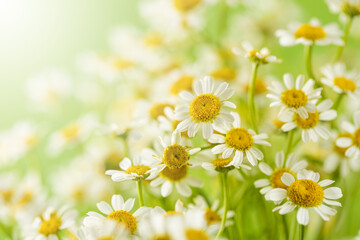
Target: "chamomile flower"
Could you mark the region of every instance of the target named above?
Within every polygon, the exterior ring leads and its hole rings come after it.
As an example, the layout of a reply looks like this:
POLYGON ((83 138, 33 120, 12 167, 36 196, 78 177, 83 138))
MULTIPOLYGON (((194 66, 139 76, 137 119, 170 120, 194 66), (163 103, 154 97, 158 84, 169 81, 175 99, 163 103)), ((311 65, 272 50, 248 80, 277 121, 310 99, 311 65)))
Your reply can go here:
MULTIPOLYGON (((219 224, 220 224, 221 220, 221 216, 223 216, 223 214, 224 208, 219 207, 220 202, 218 201, 220 200, 215 200, 211 206, 209 206, 205 199, 201 196, 200 195, 195 198, 194 199, 194 206, 193 204, 189 205, 189 209, 194 208, 200 209, 204 211, 205 211, 204 217, 208 225, 219 224)), ((235 213, 234 211, 228 211, 226 217, 226 226, 229 226, 233 224, 232 218, 234 217, 235 213)))
POLYGON ((358 0, 327 0, 327 2, 331 11, 334 13, 340 13, 346 16, 351 17, 355 17, 360 15, 360 1, 358 0))
POLYGON ((103 201, 98 203, 97 206, 101 213, 105 214, 107 217, 103 216, 103 215, 96 212, 91 211, 87 213, 88 216, 84 218, 83 224, 87 227, 92 227, 97 226, 103 224, 103 222, 108 220, 112 220, 116 221, 119 225, 123 225, 133 234, 137 230, 139 218, 147 212, 148 208, 146 207, 141 207, 134 212, 135 213, 130 213, 134 205, 135 199, 131 198, 124 202, 123 196, 119 195, 113 195, 111 201, 111 206, 106 202, 103 201))
POLYGON ((292 23, 288 25, 288 30, 280 30, 276 31, 276 34, 279 38, 280 44, 284 46, 292 46, 297 44, 310 45, 316 44, 317 45, 328 45, 332 44, 337 45, 344 45, 342 38, 341 40, 342 33, 337 24, 334 23, 323 26, 321 24, 317 19, 311 19, 309 23, 303 23, 305 24, 297 23, 292 23))
POLYGON ((253 62, 262 64, 273 63, 278 63, 282 61, 275 56, 271 55, 270 56, 270 52, 268 48, 263 48, 259 50, 259 49, 254 48, 252 44, 248 42, 243 42, 242 45, 242 49, 236 48, 233 49, 234 53, 238 55, 242 55, 246 58, 253 62))
POLYGON ((189 137, 194 137, 201 127, 203 136, 206 140, 212 135, 214 126, 220 126, 226 123, 230 123, 233 119, 228 108, 237 108, 234 103, 227 101, 234 93, 233 89, 228 88, 229 84, 225 82, 221 83, 215 90, 214 81, 211 77, 207 76, 200 80, 195 81, 193 87, 195 95, 187 91, 180 92, 180 96, 187 104, 176 106, 175 111, 175 118, 182 122, 177 126, 177 130, 181 132, 188 131, 189 137))
POLYGON ((291 131, 296 128, 302 129, 302 139, 305 143, 310 141, 317 142, 321 138, 325 140, 329 138, 330 134, 329 130, 326 127, 322 126, 323 122, 332 121, 337 117, 337 112, 331 108, 333 104, 332 100, 327 99, 322 102, 316 106, 315 111, 312 113, 308 112, 308 118, 304 119, 298 113, 294 113, 293 116, 289 116, 286 120, 284 117, 285 124, 280 128, 285 132, 291 131))
POLYGON ((268 87, 268 88, 271 93, 267 94, 267 97, 273 100, 269 107, 281 106, 278 116, 281 121, 284 115, 292 115, 293 112, 299 115, 301 118, 306 119, 309 117, 309 113, 314 113, 316 109, 315 105, 317 101, 321 96, 321 88, 313 89, 315 82, 311 79, 305 82, 305 77, 302 75, 297 76, 296 82, 291 74, 284 74, 283 81, 284 81, 285 87, 277 81, 272 81, 272 86, 268 87))
POLYGON ((352 135, 349 133, 341 133, 333 140, 332 144, 333 150, 327 157, 324 162, 324 171, 330 173, 334 172, 335 170, 339 168, 340 175, 342 176, 346 176, 351 171, 358 171, 360 168, 360 163, 359 159, 355 158, 350 158, 345 155, 346 151, 348 150, 350 146, 348 147, 340 147, 336 145, 337 140, 344 137, 348 138, 352 138, 352 135))
POLYGON ((227 125, 222 128, 215 129, 222 134, 213 134, 209 140, 209 142, 218 144, 212 148, 212 154, 222 154, 222 158, 226 159, 233 155, 233 160, 225 166, 233 166, 237 168, 240 167, 246 155, 246 158, 252 166, 256 165, 258 160, 262 160, 264 156, 263 154, 255 145, 271 146, 270 143, 265 140, 269 137, 264 133, 260 134, 256 134, 252 129, 246 129, 241 127, 241 122, 240 118, 238 114, 233 112, 232 115, 234 119, 233 123, 231 125, 227 125))
POLYGON ((57 209, 50 207, 45 210, 43 214, 35 219, 32 225, 24 234, 25 240, 34 240, 41 239, 58 240, 58 234, 63 230, 67 229, 75 224, 75 218, 78 213, 74 210, 70 210, 69 211, 67 207, 63 207, 59 209, 57 209))
POLYGON ((321 80, 323 84, 330 86, 334 91, 340 94, 343 93, 349 94, 351 97, 356 98, 360 93, 360 74, 354 71, 346 71, 346 66, 342 63, 337 63, 333 65, 328 65, 322 68, 321 71, 324 76, 321 80))
POLYGON ((344 155, 355 160, 359 161, 360 151, 360 111, 358 111, 353 114, 354 125, 348 122, 343 122, 342 124, 342 128, 350 135, 343 137, 339 138, 336 142, 337 147, 347 148, 344 155))
POLYGON ((268 199, 267 193, 273 189, 277 188, 281 188, 285 189, 289 188, 280 180, 284 173, 288 173, 295 177, 297 173, 307 167, 307 162, 304 160, 298 161, 298 156, 293 153, 288 156, 285 165, 284 163, 285 157, 283 151, 276 153, 275 160, 275 169, 271 168, 267 163, 261 162, 259 165, 259 170, 269 177, 269 178, 260 179, 254 182, 255 188, 261 188, 260 191, 261 194, 265 194, 265 198, 268 199))
POLYGON ((130 240, 129 232, 125 226, 121 226, 120 228, 116 221, 105 221, 100 224, 94 227, 85 227, 83 226, 79 228, 77 235, 79 239, 80 240, 130 240))
POLYGON ((119 165, 122 170, 108 170, 104 173, 107 175, 111 175, 112 180, 116 182, 128 180, 144 180, 150 177, 150 173, 151 169, 155 167, 158 163, 152 158, 146 158, 143 156, 135 156, 132 161, 128 158, 124 158, 119 164, 119 165))
POLYGON ((309 225, 309 211, 312 207, 324 221, 328 221, 330 216, 335 215, 337 211, 326 205, 341 206, 339 202, 332 200, 342 198, 341 188, 335 187, 331 187, 323 189, 335 182, 327 179, 319 182, 320 176, 319 174, 312 171, 303 170, 297 174, 297 180, 291 173, 284 173, 281 179, 282 182, 288 189, 280 188, 275 188, 268 193, 269 199, 276 202, 286 200, 285 203, 273 209, 273 211, 278 211, 282 215, 289 213, 296 209, 298 206, 297 215, 297 220, 300 225, 309 225))
MULTIPOLYGON (((215 173, 222 172, 227 172, 234 169, 235 167, 232 165, 229 164, 233 161, 233 158, 217 158, 209 162, 203 162, 201 165, 203 168, 207 170, 215 173)), ((243 168, 241 169, 251 170, 251 167, 247 165, 243 164, 242 163, 239 167, 243 168)))
POLYGON ((191 155, 198 153, 202 149, 198 148, 190 148, 182 144, 182 140, 181 135, 178 131, 173 131, 171 139, 159 137, 159 144, 156 145, 157 149, 158 155, 153 155, 154 159, 157 160, 158 168, 162 169, 166 167, 169 169, 177 169, 187 165, 191 155))

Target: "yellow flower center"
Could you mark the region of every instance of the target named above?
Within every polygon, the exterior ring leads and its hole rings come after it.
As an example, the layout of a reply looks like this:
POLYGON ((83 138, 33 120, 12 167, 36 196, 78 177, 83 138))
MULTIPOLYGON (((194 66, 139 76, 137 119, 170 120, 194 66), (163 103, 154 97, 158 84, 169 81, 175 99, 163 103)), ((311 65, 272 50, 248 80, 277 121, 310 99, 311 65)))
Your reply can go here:
POLYGON ((12 199, 14 195, 14 192, 11 190, 6 190, 2 192, 1 193, 1 197, 3 198, 4 202, 9 203, 10 203, 10 202, 12 199))
POLYGON ((109 214, 107 218, 110 219, 117 221, 119 224, 123 224, 131 233, 135 232, 135 231, 137 227, 137 223, 136 219, 132 214, 127 211, 123 210, 117 210, 119 211, 115 211, 109 214))
POLYGON ((322 27, 318 26, 313 26, 309 24, 303 24, 296 30, 295 35, 296 38, 304 38, 308 40, 312 40, 313 41, 325 38, 326 36, 326 34, 322 27))
POLYGON ((174 5, 177 10, 181 12, 186 12, 191 10, 197 6, 202 0, 173 0, 174 5))
POLYGON ((209 239, 206 233, 203 231, 195 229, 187 229, 185 233, 186 237, 187 240, 207 240, 209 239))
POLYGON ((150 112, 150 117, 153 119, 157 120, 159 116, 165 116, 164 111, 166 107, 169 107, 173 109, 173 105, 165 103, 160 103, 156 104, 151 108, 149 114, 150 112))
POLYGON ((354 81, 350 79, 343 77, 336 77, 334 80, 334 85, 340 88, 341 90, 346 91, 350 91, 352 92, 356 90, 356 85, 354 81))
POLYGON ((198 122, 208 122, 213 120, 216 118, 220 111, 221 105, 219 98, 212 94, 201 94, 194 99, 191 104, 189 113, 190 115, 193 119, 194 120, 198 122))
POLYGON ((28 146, 33 146, 36 142, 37 144, 38 138, 35 134, 34 134, 29 136, 25 139, 25 144, 28 146))
POLYGON ((296 177, 294 173, 288 169, 286 168, 280 168, 276 170, 275 170, 270 177, 270 181, 273 187, 276 188, 281 188, 286 189, 289 187, 282 182, 281 178, 285 172, 290 174, 295 177, 296 177))
POLYGON ((212 210, 213 209, 207 208, 205 212, 205 219, 208 225, 218 223, 221 221, 221 218, 217 212, 212 210))
POLYGON ((25 192, 20 199, 18 203, 21 207, 22 206, 28 203, 33 199, 33 195, 32 192, 28 191, 29 192, 25 192))
POLYGON ((343 12, 351 17, 353 17, 359 15, 360 15, 360 4, 356 4, 348 2, 344 2, 341 7, 342 11, 343 12))
POLYGON ((151 33, 153 34, 150 34, 146 36, 145 37, 145 44, 148 46, 158 46, 162 44, 163 42, 163 37, 162 39, 161 35, 155 33, 151 33))
POLYGON ((163 157, 163 161, 167 166, 168 167, 172 169, 181 167, 185 165, 188 161, 190 157, 189 153, 186 150, 186 148, 178 144, 174 144, 174 145, 169 146, 164 150, 163 157))
POLYGON ((237 149, 235 150, 245 151, 249 149, 253 146, 253 138, 252 136, 246 129, 242 128, 234 128, 227 132, 225 138, 225 142, 228 146, 237 149))
POLYGON ((297 180, 292 183, 289 187, 287 193, 288 196, 293 203, 299 206, 304 207, 315 207, 321 205, 322 201, 324 197, 324 193, 322 187, 317 183, 311 180, 305 179, 300 179, 302 180, 297 180))
POLYGON ((360 148, 360 126, 355 132, 353 138, 353 140, 354 144, 360 148))
POLYGON ((172 182, 180 181, 181 180, 186 177, 187 173, 188 170, 186 165, 183 166, 179 168, 170 169, 169 167, 166 167, 158 174, 162 177, 172 182))
POLYGON ((298 126, 303 129, 309 129, 314 127, 318 124, 319 120, 319 115, 316 111, 315 113, 308 113, 308 118, 306 119, 301 118, 299 114, 295 114, 294 116, 294 120, 297 126, 298 126))
POLYGON ((274 118, 273 123, 277 129, 281 129, 282 127, 285 123, 284 122, 279 120, 280 119, 275 119, 274 118))
POLYGON ((233 159, 231 158, 219 158, 214 160, 213 159, 212 164, 216 167, 220 167, 222 168, 229 164, 233 159))
POLYGON ((112 63, 114 67, 118 70, 121 70, 129 68, 135 65, 134 64, 132 61, 131 61, 118 58, 116 59, 114 59, 112 63))
POLYGON ((306 95, 302 90, 294 89, 288 89, 283 92, 281 96, 281 100, 287 107, 292 108, 297 108, 305 106, 307 103, 308 99, 306 95))
MULTIPOLYGON (((341 156, 345 157, 345 153, 349 147, 345 147, 345 148, 340 147, 335 144, 334 145, 334 149, 336 152, 337 153, 341 156)), ((340 135, 336 138, 339 139, 337 138, 347 137, 351 139, 352 139, 352 135, 348 133, 344 133, 342 134, 338 134, 340 135)), ((336 142, 337 141, 333 142, 336 143, 336 142)))
POLYGON ((160 236, 156 236, 150 239, 151 240, 171 240, 170 236, 168 235, 158 235, 160 236))
POLYGON ((56 234, 60 229, 60 227, 62 223, 61 219, 55 214, 57 213, 51 213, 49 220, 43 220, 39 230, 39 233, 45 236, 48 236, 52 234, 56 234))
POLYGON ((231 81, 235 79, 237 74, 235 70, 236 69, 234 69, 230 67, 222 67, 213 72, 211 75, 214 79, 219 79, 227 81, 231 81))
MULTIPOLYGON (((266 92, 267 92, 267 87, 263 80, 260 78, 258 78, 255 83, 254 90, 255 94, 262 94, 266 92)), ((250 84, 248 84, 245 87, 245 89, 248 93, 250 90, 250 84)))
POLYGON ((166 218, 166 217, 176 215, 182 215, 182 212, 176 211, 168 211, 162 216, 166 218))
POLYGON ((114 238, 110 236, 106 237, 101 237, 96 240, 114 240, 114 238))
POLYGON ((107 169, 118 169, 119 167, 118 163, 125 157, 119 152, 117 151, 112 151, 106 156, 104 162, 106 170, 107 169))
POLYGON ((147 171, 151 170, 152 169, 148 166, 142 165, 134 165, 130 167, 124 172, 127 174, 136 173, 138 175, 143 176, 145 175, 147 171))
POLYGON ((64 139, 71 140, 77 137, 78 133, 79 133, 80 127, 79 125, 75 123, 76 124, 72 124, 63 128, 62 133, 62 135, 66 138, 64 139))
POLYGON ((181 91, 192 91, 192 86, 194 79, 194 77, 192 76, 182 76, 171 86, 170 93, 174 95, 178 95, 181 91))

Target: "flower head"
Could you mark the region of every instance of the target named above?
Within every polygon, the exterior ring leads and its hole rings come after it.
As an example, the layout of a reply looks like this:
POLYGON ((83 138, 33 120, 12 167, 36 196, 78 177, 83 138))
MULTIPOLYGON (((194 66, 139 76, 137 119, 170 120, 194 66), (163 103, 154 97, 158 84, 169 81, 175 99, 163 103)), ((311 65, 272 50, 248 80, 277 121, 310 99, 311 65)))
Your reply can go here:
POLYGON ((297 218, 298 223, 302 225, 309 225, 309 209, 312 208, 317 212, 324 221, 328 221, 330 216, 335 215, 337 211, 326 205, 341 206, 341 204, 333 199, 338 199, 342 197, 341 189, 337 187, 332 187, 325 189, 324 188, 335 182, 331 180, 323 180, 319 182, 320 176, 319 174, 312 171, 303 170, 297 174, 297 180, 291 173, 284 173, 280 180, 287 186, 287 189, 281 188, 276 188, 270 191, 268 194, 269 199, 276 202, 280 202, 286 199, 285 203, 273 209, 283 215, 293 211, 298 207, 297 218))
POLYGON ((291 23, 288 28, 288 30, 279 30, 275 33, 279 38, 280 44, 284 46, 292 46, 297 44, 310 45, 316 44, 317 45, 327 45, 331 44, 340 45, 345 45, 341 37, 342 33, 339 28, 337 24, 334 23, 323 26, 321 24, 317 19, 313 19, 308 23, 303 24, 299 23, 291 23))
POLYGON ((243 42, 242 45, 242 49, 234 48, 233 50, 235 54, 242 55, 246 58, 253 62, 262 64, 273 63, 278 63, 282 61, 275 56, 271 55, 270 56, 270 52, 268 48, 263 48, 259 50, 253 47, 251 43, 247 42, 243 42))
POLYGON ((358 0, 327 0, 327 2, 331 11, 335 13, 341 13, 349 17, 355 17, 360 15, 360 1, 358 0))

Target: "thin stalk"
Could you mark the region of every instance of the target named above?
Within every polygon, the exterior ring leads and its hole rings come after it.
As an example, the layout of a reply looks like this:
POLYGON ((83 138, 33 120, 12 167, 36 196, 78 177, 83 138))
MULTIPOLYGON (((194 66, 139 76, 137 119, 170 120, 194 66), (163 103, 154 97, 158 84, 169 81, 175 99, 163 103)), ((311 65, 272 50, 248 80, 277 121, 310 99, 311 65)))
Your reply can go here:
POLYGON ((333 63, 337 62, 340 58, 347 43, 348 38, 349 34, 353 21, 353 17, 349 17, 348 21, 347 22, 343 39, 344 43, 344 45, 343 46, 339 46, 338 50, 333 60, 333 63))
POLYGON ((313 46, 314 46, 313 44, 311 45, 306 46, 305 51, 305 58, 306 70, 308 77, 314 80, 315 80, 314 73, 313 75, 312 62, 312 58, 313 46))
POLYGON ((285 215, 281 215, 283 226, 284 230, 285 238, 287 238, 289 234, 289 232, 286 220, 286 216, 285 215))
POLYGON ((342 94, 339 94, 333 106, 333 109, 336 110, 337 110, 337 109, 341 103, 341 102, 345 95, 345 93, 340 93, 342 94))
POLYGON ((252 74, 249 91, 248 97, 249 111, 251 120, 252 128, 256 131, 254 132, 258 132, 256 114, 256 110, 254 100, 255 91, 255 87, 257 75, 258 67, 259 67, 259 63, 253 63, 252 70, 252 74))
POLYGON ((223 196, 223 200, 224 210, 222 219, 221 224, 221 226, 217 234, 216 239, 218 239, 222 234, 225 228, 226 219, 227 215, 228 207, 228 184, 227 173, 225 172, 226 173, 221 173, 222 177, 222 182, 223 196))
POLYGON ((140 207, 144 206, 143 195, 142 184, 142 180, 137 180, 139 181, 136 181, 137 186, 137 190, 138 194, 139 202, 140 207))
POLYGON ((292 149, 293 143, 292 145, 295 130, 290 130, 292 131, 288 132, 288 139, 286 147, 285 156, 285 162, 292 149))
POLYGON ((299 225, 299 240, 303 240, 304 239, 305 231, 305 226, 300 224, 299 225))

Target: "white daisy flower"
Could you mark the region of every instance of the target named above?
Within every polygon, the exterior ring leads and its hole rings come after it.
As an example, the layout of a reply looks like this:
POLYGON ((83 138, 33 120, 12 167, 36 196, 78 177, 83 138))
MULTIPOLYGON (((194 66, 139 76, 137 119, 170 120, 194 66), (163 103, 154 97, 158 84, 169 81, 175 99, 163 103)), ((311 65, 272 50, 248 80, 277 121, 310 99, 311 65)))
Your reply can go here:
MULTIPOLYGON (((229 164, 233 161, 233 158, 215 158, 217 159, 210 161, 212 162, 203 162, 201 165, 203 168, 207 170, 215 173, 222 172, 227 172, 234 169, 234 166, 229 164)), ((243 164, 242 163, 239 167, 243 169, 250 170, 251 170, 251 167, 247 165, 243 164)))
POLYGON ((285 189, 289 188, 280 180, 284 173, 288 173, 295 177, 298 172, 306 168, 308 164, 305 160, 298 161, 298 156, 293 153, 288 156, 284 165, 285 156, 283 151, 276 153, 275 160, 275 164, 276 168, 274 169, 270 167, 267 163, 263 162, 259 163, 259 170, 269 177, 269 178, 260 179, 254 182, 255 188, 261 188, 260 191, 261 194, 265 194, 265 199, 269 200, 267 193, 273 189, 277 188, 281 188, 285 189))
POLYGON ((287 122, 280 128, 285 132, 291 131, 296 128, 302 129, 302 139, 305 143, 310 141, 317 142, 321 138, 325 140, 329 138, 330 134, 329 130, 325 127, 321 123, 334 120, 337 116, 337 112, 331 108, 333 104, 332 100, 327 99, 318 104, 315 109, 313 113, 308 112, 308 118, 306 119, 302 118, 299 114, 295 113, 293 116, 289 116, 286 120, 284 117, 284 122, 287 122))
POLYGON ((43 214, 35 219, 31 227, 26 231, 24 236, 25 240, 36 240, 40 239, 59 240, 58 235, 62 230, 67 229, 75 224, 75 219, 78 213, 74 210, 68 210, 68 207, 63 207, 58 210, 52 207, 50 207, 45 210, 43 214))
POLYGON ((352 17, 359 16, 360 14, 360 1, 358 0, 328 0, 326 1, 330 9, 333 13, 341 13, 347 16, 352 17))
POLYGON ((83 224, 87 227, 92 227, 101 225, 104 221, 109 220, 115 220, 119 224, 124 226, 133 234, 137 230, 138 222, 144 214, 148 211, 148 207, 141 207, 137 209, 134 213, 130 213, 134 205, 135 200, 134 198, 128 199, 125 203, 122 195, 113 195, 111 201, 111 206, 107 203, 103 201, 98 203, 97 206, 101 213, 105 214, 107 217, 103 216, 103 215, 96 212, 91 211, 87 213, 88 216, 84 218, 83 224))
POLYGON ((338 25, 334 23, 323 26, 321 24, 317 19, 311 19, 309 23, 302 24, 300 23, 292 23, 288 25, 288 30, 280 30, 276 31, 276 34, 279 39, 281 45, 286 46, 292 46, 297 44, 310 45, 316 44, 317 45, 327 45, 331 44, 340 45, 345 45, 341 37, 343 32, 340 30, 338 25))
POLYGON ((356 171, 360 170, 360 163, 359 159, 355 158, 350 158, 346 156, 346 152, 349 148, 351 146, 347 147, 340 147, 336 145, 337 140, 341 138, 348 138, 352 139, 352 135, 349 133, 342 133, 337 136, 337 138, 331 143, 333 144, 332 148, 333 150, 329 156, 325 159, 324 164, 324 171, 328 173, 332 173, 339 169, 339 172, 341 176, 346 176, 351 171, 356 171))
POLYGON ((347 93, 352 97, 356 99, 360 92, 360 74, 354 71, 349 71, 351 72, 346 71, 346 66, 342 63, 337 63, 333 65, 328 65, 320 69, 324 77, 320 79, 322 83, 329 86, 336 92, 340 94, 343 93, 347 93))
POLYGON ((81 240, 97 240, 101 239, 122 240, 130 240, 129 232, 125 226, 121 226, 120 228, 116 221, 105 221, 95 227, 83 227, 85 226, 80 227, 80 228, 77 233, 77 237, 81 240))
POLYGON ((234 103, 227 101, 234 93, 233 89, 228 88, 229 84, 223 81, 215 90, 214 81, 211 77, 207 76, 200 80, 195 81, 193 87, 195 94, 185 91, 181 92, 180 96, 187 104, 176 106, 175 111, 175 118, 181 122, 176 128, 181 132, 188 131, 189 137, 194 137, 202 126, 203 137, 207 139, 212 135, 214 126, 220 126, 226 123, 230 123, 233 119, 228 108, 237 108, 234 103))
POLYGON ((262 160, 264 157, 263 153, 254 145, 258 145, 271 146, 271 144, 264 139, 268 138, 267 134, 262 133, 257 135, 252 129, 246 129, 241 127, 241 122, 240 118, 238 114, 233 112, 232 115, 235 120, 233 121, 232 125, 227 125, 222 128, 215 129, 223 135, 213 134, 209 140, 209 142, 218 144, 212 148, 212 154, 222 154, 222 158, 228 158, 233 155, 233 159, 227 166, 233 166, 237 168, 241 166, 245 156, 246 158, 252 166, 256 165, 258 160, 262 160))
POLYGON ((342 123, 342 127, 345 131, 351 135, 351 136, 347 137, 343 137, 339 138, 336 142, 337 147, 347 148, 345 155, 346 156, 354 160, 359 161, 360 153, 360 111, 358 111, 353 114, 354 125, 348 122, 344 122, 342 123))
POLYGON ((315 82, 311 79, 305 82, 305 77, 302 75, 297 76, 296 82, 291 74, 284 74, 283 79, 285 85, 284 89, 283 85, 276 81, 272 81, 272 86, 268 87, 268 88, 271 93, 267 94, 267 97, 273 100, 269 107, 282 106, 278 116, 281 121, 284 115, 288 115, 294 112, 300 115, 304 119, 308 118, 308 113, 314 113, 316 109, 315 105, 317 101, 321 96, 321 88, 313 89, 315 82))
POLYGON ((270 52, 268 48, 263 48, 259 50, 255 48, 254 48, 252 44, 248 42, 243 42, 242 45, 242 49, 236 48, 233 49, 233 52, 238 55, 242 55, 246 58, 247 58, 251 61, 262 64, 273 63, 278 63, 282 61, 275 56, 271 55, 270 56, 270 52))
POLYGON ((328 221, 330 216, 335 215, 337 211, 326 205, 341 206, 339 202, 332 200, 342 198, 342 192, 340 188, 336 187, 323 188, 326 187, 335 182, 331 180, 323 180, 319 182, 320 176, 319 174, 312 171, 303 170, 297 174, 297 179, 295 179, 293 175, 289 173, 284 173, 280 180, 288 187, 287 189, 279 188, 273 189, 268 193, 269 199, 276 202, 280 202, 286 199, 285 203, 273 209, 273 211, 278 211, 282 215, 289 213, 296 209, 298 206, 297 215, 297 220, 300 225, 309 225, 309 211, 311 207, 317 212, 324 221, 328 221))
MULTIPOLYGON (((158 153, 157 155, 153 155, 154 159, 157 160, 158 167, 157 168, 162 170, 166 167, 170 169, 180 168, 187 165, 191 155, 198 153, 202 148, 190 148, 184 145, 181 136, 180 132, 174 131, 172 134, 171 139, 159 137, 159 144, 156 144, 155 146, 158 153)), ((155 168, 152 170, 155 171, 155 168)))
MULTIPOLYGON (((220 203, 219 200, 215 200, 211 206, 209 206, 205 199, 205 198, 200 195, 195 198, 194 199, 194 206, 193 204, 189 204, 189 209, 193 208, 197 208, 202 210, 205 211, 204 217, 208 225, 216 224, 220 224, 221 222, 221 216, 223 216, 224 208, 219 206, 220 203)), ((233 220, 232 219, 235 215, 235 211, 228 211, 226 217, 226 226, 229 226, 233 224, 233 220)))
POLYGON ((107 175, 111 175, 112 180, 116 182, 118 182, 128 180, 145 180, 150 177, 150 171, 158 164, 152 157, 150 158, 145 158, 144 154, 141 155, 143 156, 135 156, 132 161, 128 158, 124 158, 119 164, 121 170, 108 170, 104 173, 107 175))

